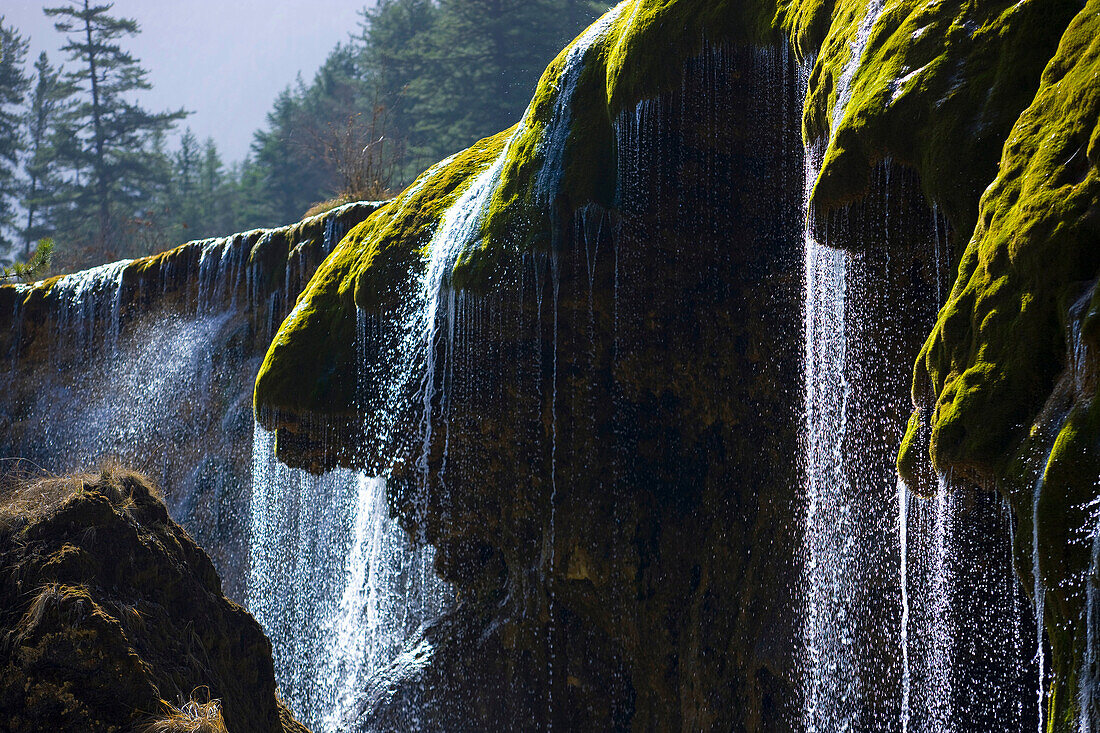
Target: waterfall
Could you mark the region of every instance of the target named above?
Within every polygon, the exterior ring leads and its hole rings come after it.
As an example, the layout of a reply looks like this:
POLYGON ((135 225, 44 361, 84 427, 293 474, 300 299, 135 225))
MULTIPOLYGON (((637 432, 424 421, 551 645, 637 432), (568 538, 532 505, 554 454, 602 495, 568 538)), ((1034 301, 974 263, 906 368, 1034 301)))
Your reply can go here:
POLYGON ((855 35, 849 44, 849 57, 836 84, 836 97, 833 107, 831 121, 831 133, 835 134, 843 118, 852 94, 851 86, 874 27, 885 8, 886 0, 868 0, 868 4, 855 35))
POLYGON ((953 497, 948 491, 941 491, 931 498, 913 497, 902 483, 907 509, 905 513, 906 533, 913 539, 903 547, 906 572, 902 577, 907 609, 907 622, 902 629, 903 651, 910 664, 909 684, 900 691, 906 701, 904 724, 908 729, 937 733, 951 730, 952 710, 952 640, 954 636, 951 611, 952 571, 949 552, 952 533, 953 497))
POLYGON ((255 427, 248 606, 272 639, 277 679, 285 699, 297 716, 315 731, 336 731, 348 715, 357 712, 357 705, 371 678, 401 654, 406 641, 427 621, 439 615, 448 604, 449 592, 431 569, 434 555, 429 548, 412 548, 404 530, 390 517, 384 479, 340 468, 318 477, 284 465, 275 458, 275 434, 255 427))
POLYGON ((123 275, 131 260, 123 260, 61 277, 52 289, 61 304, 57 326, 59 343, 72 343, 82 351, 96 343, 96 329, 105 327, 108 349, 116 349, 120 328, 120 306, 123 275))
MULTIPOLYGON (((856 566, 860 549, 856 544, 856 509, 851 502, 851 488, 844 466, 846 430, 850 389, 845 373, 847 356, 845 318, 847 253, 820 245, 806 230, 805 241, 805 433, 804 444, 806 472, 805 501, 805 612, 802 637, 807 657, 804 721, 807 732, 847 731, 855 728, 860 678, 852 673, 858 662, 855 620, 851 602, 858 590, 856 566)), ((816 176, 813 154, 807 156, 807 190, 816 176)))
MULTIPOLYGON (((907 409, 908 382, 895 360, 910 364, 921 344, 906 342, 906 333, 922 333, 930 328, 945 291, 946 223, 933 207, 923 254, 891 242, 862 247, 878 236, 874 230, 836 231, 837 239, 857 245, 850 252, 835 251, 813 237, 808 199, 827 140, 820 140, 806 152, 806 230, 804 234, 804 425, 802 444, 804 468, 802 724, 807 731, 892 730, 925 733, 974 730, 1019 731, 1030 725, 1034 716, 1021 703, 1034 680, 1028 646, 1027 607, 1012 568, 1007 540, 1012 529, 1009 515, 992 496, 944 481, 934 498, 917 498, 895 477, 892 464, 907 409), (905 279, 919 268, 927 295, 905 300, 905 279), (890 532, 881 528, 889 516, 890 532)), ((840 78, 831 120, 834 133, 843 120, 858 65, 884 3, 871 2, 850 45, 852 54, 840 78)), ((892 180, 891 162, 885 161, 871 175, 872 195, 860 214, 886 238, 900 226, 889 219, 892 180)), ((843 211, 835 221, 844 227, 843 211)))
MULTIPOLYGON (((864 548, 858 542, 862 510, 854 503, 853 488, 845 467, 849 406, 852 386, 848 380, 848 338, 846 318, 849 255, 820 244, 812 234, 810 199, 824 153, 821 142, 805 152, 804 211, 804 372, 803 376, 805 423, 803 442, 805 477, 803 612, 803 724, 810 733, 854 730, 859 726, 860 704, 865 692, 861 687, 856 600, 860 592, 859 555, 864 548)), ((840 76, 831 121, 832 132, 839 127, 851 97, 851 85, 872 30, 885 4, 880 0, 871 0, 850 45, 850 56, 840 76)), ((801 84, 805 86, 810 64, 805 65, 801 84)))
POLYGON ((164 490, 169 513, 205 548, 220 573, 226 595, 242 602, 247 586, 247 528, 252 446, 251 393, 255 375, 277 324, 321 259, 331 251, 350 225, 365 217, 379 205, 356 202, 284 229, 254 231, 187 243, 151 258, 115 262, 41 283, 17 286, 9 351, 0 398, 0 455, 24 457, 25 465, 6 461, 0 470, 32 465, 54 473, 91 468, 114 459, 145 473, 164 490))
POLYGON ((1044 634, 1045 600, 1046 591, 1042 579, 1042 573, 1040 565, 1040 505, 1045 467, 1049 461, 1049 454, 1047 460, 1043 462, 1039 475, 1034 484, 1032 503, 1032 553, 1033 599, 1035 605, 1036 645, 1035 657, 1039 668, 1037 692, 1038 726, 1038 733, 1043 733, 1045 716, 1045 656, 1043 644, 1044 634))
POLYGON ((900 625, 900 648, 902 659, 901 715, 900 719, 901 733, 908 733, 911 717, 911 665, 909 647, 910 602, 908 592, 908 522, 910 497, 909 492, 903 481, 899 478, 897 485, 898 509, 898 529, 900 560, 899 573, 902 611, 900 625))
POLYGON ((543 161, 536 177, 535 192, 540 205, 550 206, 554 195, 559 189, 564 169, 566 144, 571 131, 572 107, 576 91, 584 70, 583 60, 588 50, 608 32, 626 7, 627 2, 620 2, 604 14, 579 37, 569 49, 558 77, 554 107, 539 144, 539 148, 543 161))
POLYGON ((1086 580, 1085 601, 1085 626, 1087 643, 1081 668, 1079 672, 1078 699, 1080 714, 1078 725, 1078 733, 1092 733, 1100 722, 1100 661, 1097 657, 1097 650, 1100 645, 1100 522, 1093 529, 1091 562, 1086 580))

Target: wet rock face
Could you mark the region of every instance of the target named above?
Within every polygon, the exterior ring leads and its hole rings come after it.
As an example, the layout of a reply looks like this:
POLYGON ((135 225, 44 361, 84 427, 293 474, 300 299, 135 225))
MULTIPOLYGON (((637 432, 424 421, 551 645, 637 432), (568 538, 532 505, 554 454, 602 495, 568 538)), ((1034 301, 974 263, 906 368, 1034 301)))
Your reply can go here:
POLYGON ((168 515, 165 506, 142 476, 113 470, 96 475, 55 480, 6 489, 0 519, 0 701, 7 731, 55 730, 108 731, 130 730, 166 713, 166 702, 178 706, 204 685, 212 698, 219 698, 229 731, 298 731, 276 698, 270 644, 248 612, 225 598, 211 560, 168 515))
MULTIPOLYGON (((708 51, 685 69, 682 88, 625 111, 616 121, 615 202, 556 214, 545 250, 503 258, 489 289, 444 289, 440 299, 441 318, 430 358, 409 381, 391 446, 390 500, 409 531, 437 547, 439 572, 454 582, 463 605, 426 633, 422 662, 399 658, 357 722, 361 730, 692 729, 789 730, 796 717, 794 585, 798 470, 802 172, 795 63, 784 51, 735 47, 708 51)), ((296 460, 294 435, 287 436, 282 416, 280 456, 296 460)), ((386 330, 382 315, 362 328, 368 337, 386 330)), ((309 468, 315 454, 304 447, 298 458, 309 468)))

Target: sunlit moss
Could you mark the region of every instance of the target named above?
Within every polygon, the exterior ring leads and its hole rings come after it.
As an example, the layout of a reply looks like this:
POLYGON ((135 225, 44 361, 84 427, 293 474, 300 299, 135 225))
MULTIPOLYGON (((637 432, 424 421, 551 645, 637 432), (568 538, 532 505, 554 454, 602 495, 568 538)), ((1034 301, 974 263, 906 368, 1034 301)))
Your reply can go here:
POLYGON ((1016 535, 1039 538, 1038 549, 1029 542, 1017 543, 1017 567, 1028 568, 1036 561, 1045 580, 1047 616, 1055 673, 1051 699, 1050 730, 1069 730, 1076 714, 1075 674, 1084 652, 1083 599, 1079 585, 1091 562, 1089 547, 1076 540, 1073 534, 1096 520, 1082 509, 1095 500, 1100 469, 1100 401, 1096 400, 1095 374, 1100 346, 1100 298, 1094 282, 1100 274, 1100 88, 1100 0, 1092 0, 1067 28, 1054 59, 1046 66, 1034 102, 1021 114, 1005 143, 997 177, 982 197, 977 226, 962 258, 957 282, 919 358, 912 382, 916 404, 935 405, 911 420, 898 465, 911 478, 925 445, 937 470, 974 480, 997 483, 1011 502, 1020 525, 1016 535))
POLYGON ((847 45, 868 9, 865 1, 855 0, 834 7, 832 28, 817 58, 805 107, 804 134, 808 140, 828 137, 828 148, 812 195, 815 208, 824 212, 859 199, 867 192, 871 168, 885 157, 918 170, 928 198, 938 203, 955 229, 966 235, 974 228, 978 197, 995 175, 1001 146, 1019 113, 1032 102, 1042 69, 1051 57, 1066 26, 1080 8, 1070 0, 1041 0, 1025 3, 1000 0, 975 4, 958 0, 886 0, 867 41, 865 53, 850 79, 850 99, 840 115, 835 112, 837 84, 850 57, 847 45))
POLYGON ((914 377, 914 391, 938 395, 932 420, 931 455, 937 465, 997 473, 1010 455, 1015 433, 1038 410, 1066 361, 1066 347, 1061 333, 1073 294, 1100 270, 1100 247, 1095 246, 1100 228, 1100 186, 1098 128, 1100 90, 1094 81, 1100 70, 1100 24, 1087 8, 1066 32, 1057 56, 1043 74, 1042 86, 1033 104, 1021 115, 1005 145, 998 176, 982 198, 979 223, 962 259, 956 284, 922 353, 914 377))
POLYGON ((413 278, 423 269, 425 250, 443 214, 476 176, 497 157, 510 134, 510 130, 484 140, 425 173, 400 195, 350 231, 315 274, 271 344, 257 378, 254 401, 261 416, 261 407, 296 412, 339 412, 351 409, 354 395, 356 306, 372 313, 394 307, 401 294, 410 290, 413 278))

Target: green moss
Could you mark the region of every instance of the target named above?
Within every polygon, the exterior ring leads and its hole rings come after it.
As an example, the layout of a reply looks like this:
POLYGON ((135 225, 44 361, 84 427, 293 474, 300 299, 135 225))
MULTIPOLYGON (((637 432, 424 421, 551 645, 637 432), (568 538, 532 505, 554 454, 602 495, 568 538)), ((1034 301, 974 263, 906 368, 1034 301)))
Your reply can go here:
POLYGON ((356 305, 372 314, 394 309, 401 295, 408 292, 416 275, 421 273, 433 232, 445 212, 477 174, 497 158, 511 130, 486 139, 423 174, 408 189, 351 230, 319 268, 271 344, 257 378, 254 397, 255 413, 268 424, 271 411, 339 414, 351 410, 354 396, 356 305))
POLYGON ((1041 88, 1032 106, 1020 117, 1004 148, 999 175, 982 199, 980 222, 964 254, 956 284, 920 357, 914 378, 914 392, 921 400, 928 391, 936 396, 930 450, 935 466, 995 476, 1003 468, 1019 428, 1038 412, 1067 356, 1060 332, 1070 300, 1082 281, 1096 276, 1100 265, 1100 249, 1094 245, 1100 228, 1100 176, 1096 164, 1100 153, 1093 145, 1100 108, 1100 92, 1094 80, 1100 68, 1099 22, 1085 10, 1067 31, 1057 56, 1044 73, 1041 88))
POLYGON ((565 49, 550 65, 540 81, 516 139, 509 145, 508 156, 480 234, 457 262, 453 279, 459 287, 483 289, 509 256, 548 247, 552 229, 586 204, 612 208, 616 185, 616 142, 613 121, 640 102, 677 87, 682 81, 682 63, 702 52, 706 43, 715 47, 734 42, 767 45, 779 44, 783 14, 772 2, 725 2, 636 0, 616 6, 616 15, 601 38, 589 46, 582 60, 582 70, 568 106, 568 127, 560 183, 551 194, 553 201, 536 201, 536 181, 545 166, 543 139, 553 121, 566 60, 577 41, 565 49))
MULTIPOLYGON (((482 289, 510 255, 546 248, 552 224, 548 202, 535 200, 538 194, 537 181, 546 164, 544 138, 555 119, 563 90, 562 77, 568 58, 579 41, 579 37, 550 64, 540 81, 523 120, 509 145, 499 180, 478 234, 461 254, 455 266, 454 281, 458 287, 475 290, 482 289)), ((615 23, 611 23, 601 41, 591 44, 580 60, 582 70, 563 119, 558 124, 568 123, 560 185, 553 193, 562 211, 571 212, 592 201, 610 207, 615 188, 615 138, 606 95, 607 59, 611 42, 621 30, 626 6, 621 6, 615 23)))
MULTIPOLYGON (((839 4, 833 3, 827 32, 819 43, 815 43, 816 53, 807 86, 807 93, 803 109, 803 139, 808 143, 827 138, 832 127, 831 120, 832 111, 836 104, 842 74, 851 57, 852 47, 860 24, 868 8, 868 0, 842 0, 839 4)), ((799 37, 807 32, 797 27, 792 27, 795 45, 799 47, 799 37)), ((792 6, 791 11, 802 7, 792 6)))
POLYGON ((779 2, 779 9, 774 23, 783 30, 785 35, 789 38, 799 59, 806 59, 816 54, 826 37, 832 23, 835 4, 834 0, 804 0, 798 1, 779 2))
POLYGON ((681 82, 682 62, 698 54, 706 41, 714 46, 734 42, 771 45, 780 39, 774 24, 777 14, 776 3, 763 0, 634 0, 623 11, 607 60, 607 97, 611 118, 662 91, 674 88, 681 82))
POLYGON ((913 415, 899 457, 899 468, 909 476, 917 472, 924 447, 938 471, 997 485, 1012 504, 1018 522, 1016 564, 1026 576, 1037 562, 1045 592, 1046 623, 1051 643, 1054 673, 1049 716, 1051 731, 1071 730, 1076 714, 1075 676, 1085 649, 1083 583, 1091 563, 1090 547, 1079 538, 1095 529, 1092 507, 1100 490, 1100 402, 1096 396, 1100 357, 1100 246, 1100 75, 1100 0, 1092 0, 1067 27, 1056 54, 1043 72, 1035 100, 1019 117, 1004 145, 997 177, 982 197, 977 226, 960 262, 958 279, 918 360, 912 381, 915 404, 935 406, 913 415))
POLYGON ((935 492, 936 488, 935 478, 928 469, 930 464, 927 452, 928 448, 927 431, 924 427, 920 411, 914 411, 911 415, 898 453, 897 462, 898 475, 910 490, 920 495, 926 496, 935 492))
POLYGON ((681 83, 683 62, 701 52, 705 41, 717 45, 734 41, 761 43, 778 41, 771 24, 777 9, 767 2, 750 3, 636 0, 617 5, 605 31, 583 53, 580 76, 567 106, 567 118, 555 120, 566 62, 580 38, 560 53, 543 74, 515 140, 510 144, 503 170, 480 233, 457 261, 453 278, 457 286, 470 289, 483 289, 511 255, 547 248, 552 230, 575 211, 592 202, 606 208, 612 207, 616 184, 616 143, 613 121, 624 111, 681 83), (536 201, 537 181, 546 164, 544 139, 552 125, 569 124, 563 148, 561 178, 548 201, 536 201), (667 50, 659 55, 647 51, 655 47, 667 50))
MULTIPOLYGON (((1032 101, 1042 69, 1053 54, 1063 30, 1080 7, 1071 0, 1044 0, 1020 4, 1008 0, 974 3, 958 0, 930 3, 919 0, 887 0, 850 83, 850 99, 830 139, 813 193, 814 207, 822 213, 861 198, 867 191, 869 170, 885 157, 918 170, 928 198, 940 204, 956 231, 971 232, 979 196, 994 176, 1001 146, 1018 115, 1032 101)), ((830 135, 838 81, 850 57, 849 43, 866 10, 865 2, 839 3, 812 74, 805 110, 804 127, 806 140, 823 139, 830 135)))

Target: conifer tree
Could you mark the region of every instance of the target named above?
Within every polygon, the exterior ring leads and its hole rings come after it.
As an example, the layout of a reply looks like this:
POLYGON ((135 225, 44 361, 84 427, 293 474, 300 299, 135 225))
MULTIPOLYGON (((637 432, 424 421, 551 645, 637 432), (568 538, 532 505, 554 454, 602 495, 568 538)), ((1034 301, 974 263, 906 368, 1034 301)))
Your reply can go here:
POLYGON ((57 197, 62 184, 57 165, 58 154, 70 138, 69 127, 72 104, 73 87, 64 79, 62 70, 50 64, 47 54, 42 52, 34 64, 33 87, 29 96, 24 122, 26 145, 25 178, 22 201, 25 217, 22 232, 24 260, 29 259, 33 243, 53 233, 52 209, 57 203, 57 197))
POLYGON ((209 235, 223 235, 251 227, 242 221, 237 211, 240 195, 236 166, 227 170, 213 138, 208 137, 202 145, 198 179, 198 197, 200 208, 200 219, 209 235))
POLYGON ((14 238, 8 235, 14 231, 15 204, 19 191, 18 169, 25 142, 22 133, 22 104, 30 82, 23 69, 28 43, 14 27, 5 25, 4 17, 0 15, 0 259, 11 260, 14 238))
POLYGON ((149 112, 133 101, 134 92, 150 89, 146 72, 135 58, 120 46, 122 39, 140 32, 136 20, 111 16, 112 4, 93 5, 87 0, 70 0, 69 4, 43 9, 47 15, 56 19, 54 28, 68 36, 64 49, 73 64, 67 78, 79 90, 74 115, 78 123, 75 148, 69 152, 68 167, 79 174, 74 180, 73 199, 74 227, 85 221, 91 221, 95 229, 85 232, 94 248, 109 249, 108 240, 122 231, 118 217, 128 217, 140 209, 150 187, 157 188, 159 175, 164 171, 163 162, 152 148, 158 135, 162 135, 187 114, 183 110, 161 113, 149 112))
POLYGON ((415 140, 429 148, 436 158, 470 145, 478 139, 504 129, 517 122, 526 107, 545 67, 596 15, 592 4, 581 0, 440 0, 429 34, 419 50, 427 62, 407 85, 404 93, 412 98, 411 113, 415 140))
POLYGON ((173 157, 173 165, 171 191, 171 212, 189 238, 193 232, 201 231, 205 225, 201 220, 200 186, 201 164, 201 150, 197 139, 189 127, 181 137, 179 147, 173 157))

